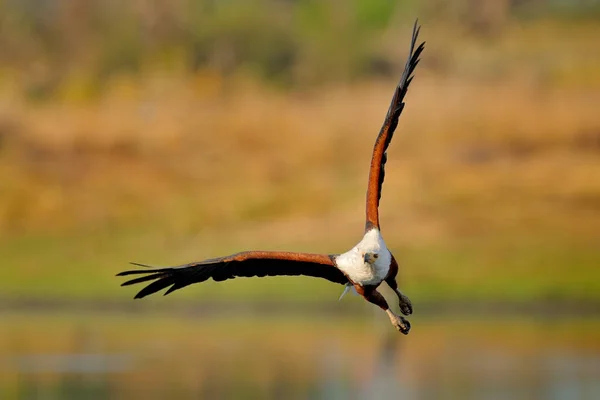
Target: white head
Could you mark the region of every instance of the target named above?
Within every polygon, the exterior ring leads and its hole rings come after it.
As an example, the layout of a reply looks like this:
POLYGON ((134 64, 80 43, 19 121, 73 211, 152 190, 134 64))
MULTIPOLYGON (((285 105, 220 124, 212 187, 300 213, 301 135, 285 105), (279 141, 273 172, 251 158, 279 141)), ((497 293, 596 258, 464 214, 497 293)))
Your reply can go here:
POLYGON ((356 247, 365 263, 373 267, 381 265, 389 266, 391 259, 391 255, 385 244, 381 235, 378 229, 370 229, 356 247))
POLYGON ((391 263, 391 255, 377 229, 372 229, 367 232, 359 243, 350 250, 336 257, 336 265, 341 270, 350 278, 353 283, 364 285, 378 284, 387 276, 391 263))

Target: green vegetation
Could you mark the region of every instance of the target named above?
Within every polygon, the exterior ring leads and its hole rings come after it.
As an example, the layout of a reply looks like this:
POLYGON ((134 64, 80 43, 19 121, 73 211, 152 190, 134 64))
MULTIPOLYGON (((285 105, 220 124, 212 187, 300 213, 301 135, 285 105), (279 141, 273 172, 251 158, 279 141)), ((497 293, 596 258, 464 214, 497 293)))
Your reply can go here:
MULTIPOLYGON (((476 38, 494 47, 514 25, 528 26, 551 17, 570 25, 596 23, 600 10, 597 2, 537 0, 512 1, 504 0, 484 0, 430 1, 347 0, 342 10, 337 0, 255 0, 251 2, 243 0, 195 0, 124 2, 112 0, 92 0, 83 2, 22 0, 18 1, 0 1, 0 81, 18 82, 23 93, 30 101, 87 100, 99 97, 113 80, 123 76, 138 77, 154 73, 180 74, 210 73, 228 77, 242 75, 260 79, 264 83, 293 87, 336 82, 350 82, 373 76, 395 77, 405 45, 398 45, 416 16, 427 24, 427 37, 437 29, 446 40, 460 40, 461 46, 431 45, 440 49, 470 51, 463 44, 465 38, 476 38)), ((448 70, 458 58, 446 51, 438 51, 423 62, 441 70, 448 70)), ((529 55, 543 63, 552 74, 553 60, 540 58, 535 52, 544 48, 524 46, 529 55)), ((502 60, 488 60, 493 63, 492 71, 502 71, 502 60)), ((524 60, 506 60, 521 69, 524 60)), ((568 53, 555 53, 565 64, 568 53)))
MULTIPOLYGON (((503 238, 486 237, 456 240, 443 244, 418 245, 392 241, 396 255, 403 267, 400 279, 405 290, 415 301, 478 300, 498 302, 557 301, 567 300, 586 301, 598 301, 599 279, 597 245, 591 241, 586 244, 569 237, 548 239, 526 237, 503 238)), ((142 231, 111 233, 89 232, 57 237, 25 238, 4 241, 0 250, 6 265, 14 265, 20 268, 3 268, 0 273, 4 298, 71 299, 129 301, 139 288, 119 288, 120 279, 114 277, 115 273, 128 267, 126 262, 132 260, 160 265, 170 265, 207 257, 230 253, 243 249, 245 241, 239 238, 232 240, 226 230, 212 232, 208 230, 194 238, 173 238, 157 232, 152 235, 142 231)), ((270 300, 334 301, 342 288, 323 281, 306 278, 270 278, 266 279, 238 279, 223 285, 211 281, 159 300, 173 304, 184 300, 270 300)), ((328 242, 310 246, 308 240, 304 243, 285 242, 287 246, 275 245, 279 249, 330 250, 343 251, 352 235, 344 235, 345 243, 333 235, 328 242)), ((254 243, 262 243, 262 248, 269 248, 272 241, 265 236, 254 243)), ((276 239, 278 232, 274 229, 270 234, 276 239)), ((248 232, 264 230, 251 227, 248 232)), ((277 245, 284 240, 279 233, 277 245)), ((358 225, 354 236, 360 233, 358 225)))

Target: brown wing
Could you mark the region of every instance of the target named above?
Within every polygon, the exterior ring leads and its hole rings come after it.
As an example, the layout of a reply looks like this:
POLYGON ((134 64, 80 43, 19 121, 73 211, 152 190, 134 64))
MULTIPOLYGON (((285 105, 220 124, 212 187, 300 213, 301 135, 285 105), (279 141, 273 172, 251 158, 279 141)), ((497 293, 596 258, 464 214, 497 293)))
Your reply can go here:
POLYGON ((379 229, 379 219, 378 208, 381 195, 381 190, 385 174, 384 167, 387 159, 386 152, 398 123, 399 118, 405 104, 404 99, 409 85, 413 78, 412 74, 419 61, 419 57, 424 48, 425 42, 421 43, 415 50, 415 46, 420 28, 416 20, 413 30, 412 38, 409 55, 402 76, 394 94, 383 125, 377 138, 374 146, 370 169, 367 194, 366 215, 366 230, 370 230, 374 227, 379 229))
MULTIPOLYGON (((174 267, 132 270, 121 272, 116 276, 145 275, 125 282, 120 286, 125 286, 150 281, 154 281, 141 290, 134 298, 142 298, 170 286, 165 295, 194 283, 203 282, 210 278, 216 281, 222 281, 239 277, 248 277, 281 276, 288 275, 295 276, 302 275, 323 278, 335 283, 345 284, 349 281, 344 274, 334 265, 334 256, 327 255, 285 252, 255 251, 247 251, 228 256, 206 260, 174 267)), ((147 267, 146 265, 134 263, 132 264, 147 267)))

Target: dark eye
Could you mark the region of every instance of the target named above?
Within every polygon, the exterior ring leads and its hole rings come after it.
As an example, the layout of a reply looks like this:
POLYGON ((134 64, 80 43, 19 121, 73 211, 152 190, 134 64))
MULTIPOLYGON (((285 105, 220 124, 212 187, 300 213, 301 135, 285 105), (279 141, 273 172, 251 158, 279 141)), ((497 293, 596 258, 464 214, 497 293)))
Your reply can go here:
POLYGON ((376 260, 378 258, 378 254, 373 254, 373 256, 376 260))

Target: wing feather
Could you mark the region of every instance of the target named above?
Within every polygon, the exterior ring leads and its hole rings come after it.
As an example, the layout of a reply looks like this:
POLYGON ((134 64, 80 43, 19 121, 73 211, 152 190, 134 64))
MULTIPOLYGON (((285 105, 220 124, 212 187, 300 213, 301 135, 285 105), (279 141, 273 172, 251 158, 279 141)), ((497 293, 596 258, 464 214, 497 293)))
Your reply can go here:
MULTIPOLYGON (((211 278, 215 281, 223 281, 237 277, 292 276, 304 275, 326 279, 332 282, 342 284, 348 283, 348 279, 335 265, 334 256, 326 255, 301 253, 283 252, 251 251, 236 254, 173 267, 129 270, 121 272, 116 276, 145 275, 124 282, 121 286, 125 286, 152 281, 137 294, 134 298, 141 298, 169 287, 165 295, 194 283, 203 282, 211 278)), ((149 267, 145 265, 134 263, 136 265, 149 267)))
POLYGON ((419 57, 424 49, 425 42, 421 43, 415 50, 416 43, 420 29, 418 25, 418 21, 415 21, 412 37, 409 55, 402 75, 399 83, 397 86, 382 127, 379 133, 374 146, 370 169, 367 193, 366 216, 366 231, 375 228, 379 228, 379 214, 378 209, 381 196, 381 190, 385 175, 385 164, 387 160, 386 152, 392 138, 405 104, 404 99, 410 84, 413 78, 413 73, 420 60, 419 57))

